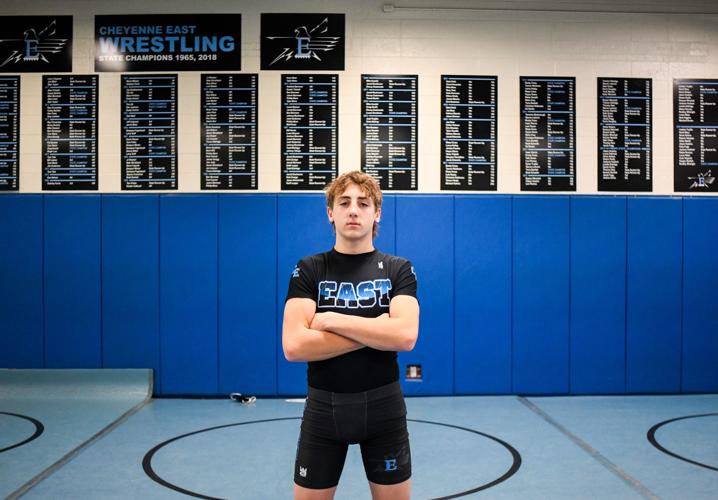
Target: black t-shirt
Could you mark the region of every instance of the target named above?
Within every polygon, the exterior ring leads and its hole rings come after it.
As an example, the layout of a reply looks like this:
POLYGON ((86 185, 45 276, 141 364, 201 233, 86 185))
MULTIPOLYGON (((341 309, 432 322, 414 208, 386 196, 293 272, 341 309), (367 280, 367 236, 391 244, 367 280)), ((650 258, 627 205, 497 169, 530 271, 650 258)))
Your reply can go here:
MULTIPOLYGON (((416 297, 417 283, 413 267, 408 260, 375 250, 361 254, 343 254, 333 250, 303 258, 294 269, 286 298, 308 298, 316 301, 316 312, 334 312, 372 318, 388 312, 391 299, 399 294, 416 297)), ((396 351, 382 351, 366 347, 331 359, 308 362, 308 382, 311 387, 328 391, 344 393, 366 391, 398 380, 399 376, 396 351)))

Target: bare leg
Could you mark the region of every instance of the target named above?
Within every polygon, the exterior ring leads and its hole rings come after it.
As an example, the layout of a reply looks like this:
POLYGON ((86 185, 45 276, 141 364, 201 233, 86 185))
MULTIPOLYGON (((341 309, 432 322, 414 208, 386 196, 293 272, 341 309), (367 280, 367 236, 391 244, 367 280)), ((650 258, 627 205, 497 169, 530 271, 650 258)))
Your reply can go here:
POLYGON ((407 479, 406 481, 392 485, 383 485, 371 482, 369 482, 373 500, 409 500, 411 492, 411 479, 407 479))
POLYGON ((294 500, 333 500, 336 489, 336 486, 331 488, 323 489, 315 489, 305 488, 295 484, 294 487, 294 500))

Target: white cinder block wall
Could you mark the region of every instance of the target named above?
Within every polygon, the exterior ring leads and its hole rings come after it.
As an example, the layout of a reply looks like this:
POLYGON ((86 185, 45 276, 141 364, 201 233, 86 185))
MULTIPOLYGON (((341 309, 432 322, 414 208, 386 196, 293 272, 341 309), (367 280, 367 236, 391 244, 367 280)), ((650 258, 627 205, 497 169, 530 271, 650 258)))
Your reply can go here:
MULTIPOLYGON (((653 126, 654 194, 673 194, 672 82, 674 78, 718 78, 718 15, 709 14, 666 14, 657 12, 679 8, 667 0, 625 5, 654 13, 565 12, 576 9, 605 10, 606 4, 621 10, 619 1, 580 2, 478 1, 449 2, 442 0, 393 3, 429 7, 489 7, 496 10, 400 9, 385 13, 382 0, 288 1, 137 1, 25 1, 5 0, 2 15, 74 15, 73 74, 94 73, 94 14, 242 13, 242 72, 259 73, 259 192, 280 192, 281 71, 259 71, 261 12, 321 12, 346 14, 346 70, 339 73, 339 172, 360 168, 361 150, 361 74, 419 74, 419 192, 440 193, 440 75, 445 74, 498 75, 498 193, 520 193, 519 76, 575 76, 577 121, 577 194, 597 193, 597 152, 596 77, 636 77, 653 79, 653 126), (499 10, 503 9, 548 7, 565 11, 544 12, 499 10)), ((179 192, 200 192, 200 73, 179 72, 179 121, 178 162, 179 192)), ((120 73, 100 73, 99 87, 99 192, 120 192, 121 127, 120 122, 120 73)), ((21 80, 21 124, 20 179, 21 193, 41 192, 42 74, 25 73, 21 80)), ((712 2, 692 1, 687 9, 699 10, 704 3, 713 12, 712 2)))

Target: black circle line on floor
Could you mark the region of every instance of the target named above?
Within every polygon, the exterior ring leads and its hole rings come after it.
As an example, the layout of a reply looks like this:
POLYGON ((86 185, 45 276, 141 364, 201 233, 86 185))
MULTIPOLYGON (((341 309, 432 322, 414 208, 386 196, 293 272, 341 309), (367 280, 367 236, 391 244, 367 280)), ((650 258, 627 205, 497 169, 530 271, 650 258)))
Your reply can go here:
POLYGON ((656 439, 655 435, 658 429, 664 426, 677 421, 696 418, 714 416, 718 416, 718 413, 708 413, 706 414, 702 414, 685 416, 672 419, 661 422, 651 427, 647 434, 647 438, 650 443, 660 451, 673 457, 686 462, 705 468, 715 471, 718 471, 718 467, 713 466, 689 459, 671 451, 662 446, 656 439))
MULTIPOLYGON (((215 430, 243 425, 291 420, 301 420, 301 417, 286 417, 273 419, 257 420, 216 426, 198 430, 175 437, 158 444, 148 451, 143 458, 142 465, 144 471, 154 481, 168 488, 187 495, 208 500, 224 500, 219 497, 213 497, 188 490, 173 484, 161 478, 152 467, 152 458, 163 447, 181 439, 194 435, 215 430)), ((499 438, 471 429, 454 425, 437 422, 422 420, 407 419, 407 421, 441 426, 470 432, 490 439, 498 443, 508 450, 512 456, 512 465, 502 476, 490 482, 462 492, 441 497, 433 500, 447 500, 475 493, 492 487, 506 480, 517 472, 521 465, 522 460, 518 451, 512 446, 499 438)))
POLYGON ((31 417, 19 414, 7 412, 0 411, 0 414, 5 415, 11 416, 23 419, 28 421, 34 425, 35 429, 34 433, 28 438, 22 441, 5 448, 0 449, 0 453, 5 452, 23 445, 28 443, 39 437, 44 431, 44 425, 38 420, 31 417))

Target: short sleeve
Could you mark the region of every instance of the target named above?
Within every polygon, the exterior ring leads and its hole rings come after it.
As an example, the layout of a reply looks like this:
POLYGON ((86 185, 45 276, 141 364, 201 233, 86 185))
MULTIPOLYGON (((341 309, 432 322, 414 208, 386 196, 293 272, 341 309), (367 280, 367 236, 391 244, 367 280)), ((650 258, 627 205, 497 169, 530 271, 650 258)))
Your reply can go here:
POLYGON ((392 277, 392 297, 400 295, 408 295, 417 298, 417 280, 413 265, 410 261, 404 260, 402 258, 402 262, 392 277))
POLYGON ((298 262, 294 268, 290 277, 289 285, 287 295, 285 301, 291 298, 308 298, 316 301, 317 297, 317 287, 316 282, 311 264, 306 258, 298 262))

